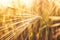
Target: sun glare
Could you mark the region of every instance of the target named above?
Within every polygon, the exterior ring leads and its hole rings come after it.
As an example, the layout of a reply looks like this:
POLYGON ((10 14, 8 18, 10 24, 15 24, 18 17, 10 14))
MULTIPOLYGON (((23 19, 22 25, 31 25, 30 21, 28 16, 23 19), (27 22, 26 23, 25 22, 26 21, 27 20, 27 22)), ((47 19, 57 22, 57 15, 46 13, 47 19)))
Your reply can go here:
POLYGON ((20 0, 20 4, 23 5, 24 5, 28 8, 30 8, 32 5, 34 0, 20 0))
MULTIPOLYGON (((16 5, 16 2, 18 5, 18 2, 17 2, 13 0, 0 0, 0 5, 4 6, 5 7, 12 7, 13 6, 12 1, 14 1, 16 5)), ((34 0, 19 0, 20 4, 21 5, 25 5, 27 9, 28 8, 32 7, 32 5, 34 2, 34 0)))
POLYGON ((56 0, 54 1, 57 6, 60 7, 60 0, 56 0))
POLYGON ((7 7, 8 5, 8 7, 13 6, 11 4, 11 0, 0 0, 0 5, 5 6, 3 7, 7 7))

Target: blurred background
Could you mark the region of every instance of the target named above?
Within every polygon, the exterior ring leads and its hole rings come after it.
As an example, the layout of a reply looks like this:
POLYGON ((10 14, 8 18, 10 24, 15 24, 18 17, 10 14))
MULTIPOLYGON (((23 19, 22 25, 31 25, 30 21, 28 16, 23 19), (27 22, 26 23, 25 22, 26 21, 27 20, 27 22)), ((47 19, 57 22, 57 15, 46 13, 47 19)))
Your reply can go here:
POLYGON ((60 0, 0 0, 0 40, 60 40, 60 0))

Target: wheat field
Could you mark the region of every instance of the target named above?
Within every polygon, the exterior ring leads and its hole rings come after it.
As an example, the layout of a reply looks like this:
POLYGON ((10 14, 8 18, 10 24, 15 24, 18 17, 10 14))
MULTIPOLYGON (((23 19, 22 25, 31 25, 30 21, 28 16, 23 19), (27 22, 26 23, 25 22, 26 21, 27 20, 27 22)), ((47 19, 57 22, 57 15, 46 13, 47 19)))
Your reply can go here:
POLYGON ((60 1, 58 0, 0 0, 0 40, 60 40, 60 1))

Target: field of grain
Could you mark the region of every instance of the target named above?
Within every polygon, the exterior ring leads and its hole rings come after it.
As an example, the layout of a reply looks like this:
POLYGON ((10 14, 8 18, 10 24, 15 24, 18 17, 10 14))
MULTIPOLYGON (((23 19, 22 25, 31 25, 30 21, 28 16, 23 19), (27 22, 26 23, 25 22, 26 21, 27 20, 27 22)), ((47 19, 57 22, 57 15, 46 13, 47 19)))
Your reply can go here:
POLYGON ((58 0, 0 0, 0 40, 60 40, 60 1, 58 0))

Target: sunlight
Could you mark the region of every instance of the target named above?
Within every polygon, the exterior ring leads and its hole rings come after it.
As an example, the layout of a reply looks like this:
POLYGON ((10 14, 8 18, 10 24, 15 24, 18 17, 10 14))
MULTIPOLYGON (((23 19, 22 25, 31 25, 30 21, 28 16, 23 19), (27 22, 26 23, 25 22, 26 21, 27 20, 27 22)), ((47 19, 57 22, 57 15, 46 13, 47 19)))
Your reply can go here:
POLYGON ((32 6, 34 0, 20 0, 21 5, 25 5, 28 9, 29 8, 32 6))
POLYGON ((60 0, 55 0, 55 4, 59 7, 60 7, 60 0))
POLYGON ((11 7, 12 6, 11 3, 13 1, 9 0, 0 0, 0 4, 5 7, 8 7, 6 6, 11 7))

